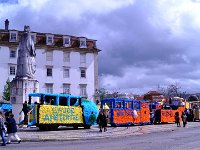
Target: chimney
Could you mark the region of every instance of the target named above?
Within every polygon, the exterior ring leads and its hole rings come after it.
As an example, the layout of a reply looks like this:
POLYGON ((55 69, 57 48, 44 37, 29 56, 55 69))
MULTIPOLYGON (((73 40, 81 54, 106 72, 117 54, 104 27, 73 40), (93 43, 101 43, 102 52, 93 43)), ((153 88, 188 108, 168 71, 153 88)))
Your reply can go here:
POLYGON ((7 18, 5 21, 5 30, 9 31, 8 30, 9 26, 9 20, 7 18))

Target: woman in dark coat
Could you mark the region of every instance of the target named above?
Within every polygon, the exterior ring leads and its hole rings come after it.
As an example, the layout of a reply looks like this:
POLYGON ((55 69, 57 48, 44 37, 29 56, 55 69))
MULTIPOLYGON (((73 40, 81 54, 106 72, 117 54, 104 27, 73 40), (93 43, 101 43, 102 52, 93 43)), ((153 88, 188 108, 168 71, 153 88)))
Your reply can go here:
POLYGON ((179 126, 180 128, 180 121, 179 112, 176 112, 175 115, 175 120, 178 128, 179 126))
POLYGON ((104 130, 105 133, 107 130, 107 120, 108 118, 106 114, 105 113, 107 112, 104 112, 102 118, 102 127, 104 130))
POLYGON ((104 111, 102 110, 101 109, 97 118, 97 122, 99 125, 100 131, 98 132, 102 132, 102 128, 103 128, 105 133, 107 130, 107 120, 108 118, 106 114, 105 109, 104 111))
POLYGON ((103 111, 101 109, 97 118, 97 122, 99 125, 99 130, 100 128, 99 132, 102 132, 102 128, 103 120, 103 111))
POLYGON ((7 144, 10 144, 11 142, 11 136, 14 136, 17 140, 19 144, 21 142, 21 139, 18 137, 17 132, 17 127, 16 122, 14 118, 14 116, 11 112, 9 115, 9 116, 6 121, 7 121, 6 125, 7 123, 7 131, 8 135, 7 144))

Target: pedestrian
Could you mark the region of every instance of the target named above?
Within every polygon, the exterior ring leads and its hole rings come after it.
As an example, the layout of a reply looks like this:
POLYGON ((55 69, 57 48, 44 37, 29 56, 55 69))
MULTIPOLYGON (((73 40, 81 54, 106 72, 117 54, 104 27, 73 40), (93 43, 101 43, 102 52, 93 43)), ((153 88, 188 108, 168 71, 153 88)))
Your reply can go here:
MULTIPOLYGON (((5 123, 7 119, 8 117, 9 119, 9 113, 10 115, 11 111, 6 111, 5 114, 5 123)), ((5 124, 5 137, 9 136, 8 135, 7 130, 7 126, 5 124)))
POLYGON ((153 125, 155 121, 155 117, 154 112, 150 112, 150 121, 151 125, 153 125))
POLYGON ((179 112, 176 112, 175 115, 175 121, 177 125, 177 127, 180 127, 180 119, 179 112))
POLYGON ((22 110, 24 114, 24 124, 27 124, 28 122, 28 105, 26 100, 23 104, 22 110))
POLYGON ((2 146, 6 146, 6 141, 4 135, 5 137, 5 124, 4 126, 5 119, 2 111, 0 111, 0 133, 2 140, 3 143, 2 146))
POLYGON ((186 110, 182 112, 182 115, 183 127, 185 127, 187 123, 187 108, 184 109, 186 110))
POLYGON ((103 116, 103 113, 101 109, 99 112, 99 114, 97 118, 97 124, 99 124, 99 130, 100 128, 99 132, 102 132, 102 122, 103 118, 102 120, 103 116))
POLYGON ((11 136, 14 136, 17 140, 19 144, 21 142, 21 139, 18 137, 17 132, 17 127, 16 122, 14 118, 14 116, 11 112, 9 115, 9 116, 6 121, 7 127, 8 138, 7 139, 7 144, 10 144, 11 142, 11 136))
POLYGON ((102 118, 102 127, 104 130, 105 133, 107 130, 107 123, 108 117, 106 113, 106 110, 104 110, 102 118))

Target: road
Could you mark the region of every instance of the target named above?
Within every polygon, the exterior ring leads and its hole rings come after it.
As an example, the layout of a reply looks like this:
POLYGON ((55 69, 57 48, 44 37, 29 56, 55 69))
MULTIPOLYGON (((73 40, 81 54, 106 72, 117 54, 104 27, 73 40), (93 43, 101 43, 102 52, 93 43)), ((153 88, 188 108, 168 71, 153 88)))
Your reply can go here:
POLYGON ((35 142, 23 142, 20 144, 10 144, 5 147, 1 147, 0 150, 7 149, 12 150, 16 149, 25 150, 41 150, 39 149, 46 150, 89 150, 87 149, 94 150, 200 150, 199 142, 200 136, 200 127, 195 127, 197 128, 181 128, 175 131, 162 132, 154 133, 148 133, 140 135, 134 136, 121 137, 113 138, 106 138, 95 140, 90 140, 62 141, 57 141, 35 142))

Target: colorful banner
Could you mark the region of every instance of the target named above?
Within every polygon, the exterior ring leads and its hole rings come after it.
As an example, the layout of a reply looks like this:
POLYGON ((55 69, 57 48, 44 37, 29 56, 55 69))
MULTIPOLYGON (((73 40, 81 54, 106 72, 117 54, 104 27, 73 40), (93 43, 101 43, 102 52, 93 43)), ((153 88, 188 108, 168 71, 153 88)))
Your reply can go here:
POLYGON ((179 112, 179 116, 182 121, 181 117, 182 118, 181 116, 183 111, 184 111, 184 107, 180 107, 176 110, 163 110, 162 108, 161 113, 161 122, 175 122, 175 113, 178 112, 179 112))
POLYGON ((114 123, 119 124, 124 124, 130 122, 134 122, 132 121, 136 119, 133 118, 134 112, 133 114, 133 110, 119 110, 117 109, 113 111, 114 113, 113 118, 114 116, 114 123))
POLYGON ((142 123, 146 123, 150 122, 150 113, 149 109, 145 108, 143 109, 142 109, 138 111, 137 112, 137 117, 134 117, 134 110, 113 110, 114 113, 113 118, 113 122, 116 124, 124 124, 131 123, 135 124, 142 123))
POLYGON ((56 124, 54 123, 63 124, 70 124, 79 123, 83 123, 82 108, 79 106, 59 106, 45 105, 41 105, 39 111, 39 123, 42 124, 56 124))

